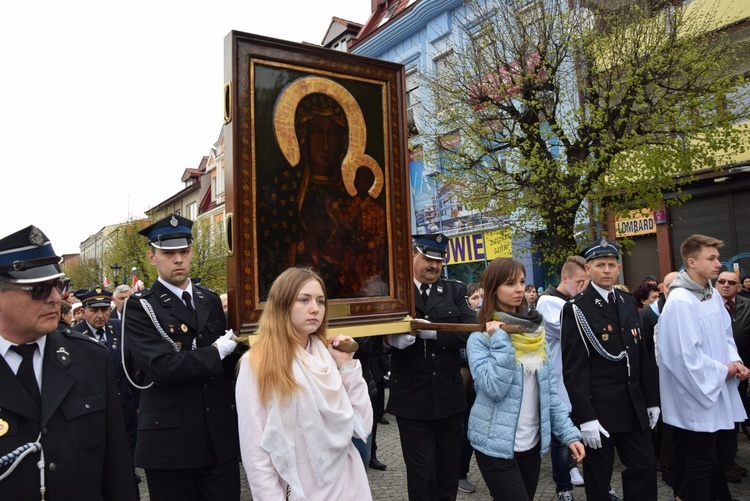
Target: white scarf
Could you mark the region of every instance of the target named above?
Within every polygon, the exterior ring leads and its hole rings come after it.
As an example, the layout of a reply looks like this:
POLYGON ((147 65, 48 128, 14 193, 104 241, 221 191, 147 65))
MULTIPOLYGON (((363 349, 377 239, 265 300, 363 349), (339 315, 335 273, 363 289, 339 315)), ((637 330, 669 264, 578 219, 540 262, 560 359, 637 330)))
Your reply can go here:
POLYGON ((259 444, 270 456, 275 469, 290 488, 288 499, 294 501, 307 501, 298 474, 294 439, 296 427, 300 427, 317 486, 323 487, 338 478, 345 463, 352 437, 355 433, 362 438, 367 436, 363 420, 353 409, 335 361, 325 346, 317 337, 311 336, 307 351, 299 347, 292 365, 294 378, 301 388, 292 395, 288 403, 282 406, 274 394, 269 402, 267 422, 259 444))

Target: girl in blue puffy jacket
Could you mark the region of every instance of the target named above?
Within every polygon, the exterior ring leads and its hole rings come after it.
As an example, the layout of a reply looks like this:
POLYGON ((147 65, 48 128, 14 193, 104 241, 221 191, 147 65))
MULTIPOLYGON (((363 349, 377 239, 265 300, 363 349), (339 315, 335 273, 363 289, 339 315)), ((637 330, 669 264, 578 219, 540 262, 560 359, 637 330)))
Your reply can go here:
POLYGON ((494 500, 533 501, 538 482, 542 455, 548 450, 552 433, 571 450, 574 458, 580 462, 585 455, 580 433, 568 416, 568 411, 558 396, 554 369, 549 366, 542 316, 536 311, 528 311, 524 300, 525 270, 523 264, 512 259, 500 258, 492 261, 483 274, 480 282, 486 295, 477 316, 483 332, 474 332, 467 342, 467 355, 477 395, 469 420, 468 435, 476 454, 478 466, 494 500))

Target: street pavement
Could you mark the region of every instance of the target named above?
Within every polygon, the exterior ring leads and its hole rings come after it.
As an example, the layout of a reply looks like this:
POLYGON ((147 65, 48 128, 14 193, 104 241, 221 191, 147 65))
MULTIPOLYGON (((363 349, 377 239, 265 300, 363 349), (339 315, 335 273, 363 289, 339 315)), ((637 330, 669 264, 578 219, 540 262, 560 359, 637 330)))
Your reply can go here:
MULTIPOLYGON (((378 459, 387 465, 387 471, 368 470, 370 485, 374 501, 403 501, 407 500, 406 479, 406 472, 402 456, 396 419, 389 414, 384 415, 390 421, 390 425, 378 425, 378 459)), ((548 501, 556 499, 555 488, 552 478, 549 453, 542 457, 540 478, 535 501, 548 501)), ((488 501, 492 499, 476 465, 473 457, 468 478, 477 487, 474 493, 458 493, 457 501, 488 501)), ((739 450, 736 461, 742 466, 750 468, 750 439, 740 432, 738 443, 739 450)), ((741 482, 728 484, 734 498, 741 501, 750 501, 750 475, 741 482)), ((616 460, 612 481, 612 485, 616 492, 622 496, 622 485, 621 474, 623 466, 616 460)), ((663 501, 673 500, 671 488, 661 481, 661 477, 658 473, 658 500, 663 501)), ((242 501, 252 500, 244 471, 241 467, 242 485, 242 501)), ((142 501, 149 501, 144 472, 138 469, 143 481, 140 486, 142 501)), ((573 490, 576 501, 582 501, 586 499, 583 487, 577 487, 573 490)), ((338 501, 357 501, 353 500, 336 500, 338 501)))

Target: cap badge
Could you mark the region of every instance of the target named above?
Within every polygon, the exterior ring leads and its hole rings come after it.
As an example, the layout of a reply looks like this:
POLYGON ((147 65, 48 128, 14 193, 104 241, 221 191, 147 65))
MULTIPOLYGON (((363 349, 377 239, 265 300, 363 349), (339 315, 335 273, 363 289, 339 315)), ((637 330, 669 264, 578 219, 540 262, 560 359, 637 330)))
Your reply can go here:
POLYGON ((173 214, 172 216, 169 223, 172 227, 176 228, 179 224, 179 223, 175 216, 173 214))
POLYGON ((31 244, 42 247, 44 244, 44 238, 40 230, 33 225, 29 234, 29 240, 31 244))
POLYGON ((438 234, 436 237, 436 242, 438 243, 442 243, 443 239, 443 238, 442 234, 438 234))
POLYGON ((96 294, 101 294, 102 292, 102 288, 100 287, 96 287, 94 290, 96 294))
POLYGON ((601 247, 607 247, 608 245, 607 241, 605 237, 602 237, 600 244, 601 247))

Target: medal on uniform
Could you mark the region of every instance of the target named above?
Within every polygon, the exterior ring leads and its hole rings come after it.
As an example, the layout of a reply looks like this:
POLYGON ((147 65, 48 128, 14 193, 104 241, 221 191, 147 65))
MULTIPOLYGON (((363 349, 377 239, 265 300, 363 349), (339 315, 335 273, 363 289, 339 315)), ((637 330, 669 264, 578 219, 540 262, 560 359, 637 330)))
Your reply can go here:
POLYGON ((184 333, 185 333, 189 330, 188 329, 187 325, 183 323, 180 327, 181 331, 184 333))
POLYGON ((7 421, 0 419, 0 436, 2 436, 6 434, 9 430, 9 425, 7 421))
POLYGON ((602 341, 608 341, 609 337, 609 334, 604 333, 603 335, 602 333, 602 341))
POLYGON ((174 325, 168 325, 168 326, 170 333, 174 333, 174 325))
POLYGON ((181 349, 182 345, 182 342, 175 342, 175 344, 178 348, 178 350, 181 349))
POLYGON ((70 356, 69 354, 64 347, 59 347, 57 350, 55 355, 58 362, 62 364, 65 368, 66 367, 70 364, 70 356))
POLYGON ((613 328, 611 324, 608 324, 607 328, 609 332, 612 332, 613 330, 613 328))

